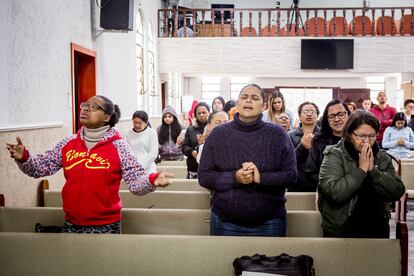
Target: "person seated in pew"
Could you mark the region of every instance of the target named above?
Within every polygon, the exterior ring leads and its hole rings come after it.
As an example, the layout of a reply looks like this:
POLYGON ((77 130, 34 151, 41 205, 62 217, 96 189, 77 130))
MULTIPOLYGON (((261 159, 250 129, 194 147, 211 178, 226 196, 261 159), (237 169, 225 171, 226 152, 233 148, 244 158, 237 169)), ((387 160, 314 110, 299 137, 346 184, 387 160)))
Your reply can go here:
POLYGON ((404 112, 398 112, 394 117, 391 126, 387 127, 384 132, 382 145, 384 149, 389 149, 388 152, 396 158, 401 159, 411 158, 411 154, 410 150, 414 149, 414 134, 411 128, 407 127, 407 121, 404 112))
POLYGON ((144 111, 135 111, 132 117, 133 128, 128 131, 125 137, 125 139, 130 146, 143 167, 149 173, 156 173, 156 166, 154 161, 157 157, 158 153, 157 132, 151 126, 148 120, 148 114, 144 111))
POLYGON ((204 144, 207 138, 211 132, 216 126, 220 125, 229 121, 229 118, 226 112, 222 111, 213 111, 209 116, 207 123, 207 125, 203 134, 199 140, 200 144, 198 147, 198 152, 196 160, 199 164, 204 144))
POLYGON ((308 180, 305 172, 308 155, 312 145, 312 141, 314 134, 318 132, 320 128, 316 125, 316 121, 319 115, 319 109, 315 103, 309 102, 308 101, 299 105, 298 110, 298 115, 300 122, 299 127, 295 129, 288 132, 288 134, 295 150, 297 165, 298 175, 296 185, 287 189, 291 192, 316 192, 317 183, 313 183, 308 180))
POLYGON ((118 193, 120 188, 120 180, 124 179, 132 193, 142 195, 154 191, 157 186, 165 186, 170 184, 173 175, 165 172, 155 173, 148 175, 142 167, 128 144, 114 128, 120 117, 120 108, 104 96, 98 95, 91 98, 86 102, 80 104, 80 120, 82 127, 77 134, 65 138, 61 141, 51 150, 47 151, 43 154, 31 155, 22 142, 20 138, 16 136, 17 144, 7 143, 7 148, 11 156, 25 174, 36 178, 54 174, 63 167, 66 182, 62 190, 63 208, 65 215, 65 221, 63 227, 63 232, 74 233, 121 233, 121 201, 118 193))
POLYGON ((342 137, 342 130, 350 113, 347 105, 340 100, 336 99, 329 102, 326 106, 322 116, 321 126, 319 132, 316 133, 313 139, 306 163, 305 173, 309 183, 315 187, 318 185, 320 168, 323 158, 323 152, 327 146, 336 144, 342 137))
POLYGON ((396 174, 392 163, 392 159, 384 150, 380 148, 376 140, 380 129, 380 121, 370 112, 356 109, 350 116, 343 130, 343 139, 335 145, 326 149, 320 171, 320 179, 318 187, 318 205, 322 218, 323 235, 327 237, 379 238, 389 238, 389 214, 387 206, 391 202, 399 200, 405 191, 405 187, 400 178, 396 174))
POLYGON ((241 89, 236 105, 238 112, 236 113, 233 121, 216 127, 205 142, 198 172, 198 178, 200 185, 212 191, 211 230, 211 235, 228 236, 286 236, 286 228, 285 189, 294 184, 297 176, 296 161, 292 144, 289 139, 286 132, 281 126, 262 121, 264 106, 264 92, 257 84, 250 84, 241 89))

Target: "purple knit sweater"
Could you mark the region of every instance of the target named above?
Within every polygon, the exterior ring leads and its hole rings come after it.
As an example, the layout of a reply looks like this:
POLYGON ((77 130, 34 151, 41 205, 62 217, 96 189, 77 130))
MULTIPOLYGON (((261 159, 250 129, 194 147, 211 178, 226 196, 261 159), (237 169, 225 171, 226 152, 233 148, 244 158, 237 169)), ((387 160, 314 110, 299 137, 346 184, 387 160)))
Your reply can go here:
POLYGON ((293 147, 289 138, 286 133, 280 126, 262 121, 261 115, 255 122, 245 123, 239 120, 237 112, 232 122, 216 127, 209 136, 205 143, 199 166, 198 177, 200 185, 213 191, 212 202, 212 211, 216 213, 221 220, 244 225, 255 225, 274 218, 282 218, 286 217, 285 202, 285 188, 294 185, 297 175, 296 161, 293 147), (260 173, 260 184, 243 185, 236 182, 235 175, 236 171, 241 168, 243 162, 253 162, 257 166, 260 173))

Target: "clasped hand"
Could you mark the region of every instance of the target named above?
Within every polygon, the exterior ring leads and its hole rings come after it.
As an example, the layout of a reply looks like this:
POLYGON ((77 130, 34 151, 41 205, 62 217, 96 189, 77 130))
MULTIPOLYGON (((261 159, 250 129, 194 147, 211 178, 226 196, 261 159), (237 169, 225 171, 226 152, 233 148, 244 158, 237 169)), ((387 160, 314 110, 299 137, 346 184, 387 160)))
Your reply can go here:
POLYGON ((373 154, 372 149, 368 143, 365 143, 362 148, 361 152, 359 154, 359 168, 365 172, 371 171, 374 167, 374 158, 373 154))
POLYGON ((258 185, 260 182, 260 174, 258 169, 256 165, 252 162, 245 162, 242 164, 242 168, 236 171, 236 179, 238 183, 243 184, 249 184, 253 182, 257 183, 258 185))

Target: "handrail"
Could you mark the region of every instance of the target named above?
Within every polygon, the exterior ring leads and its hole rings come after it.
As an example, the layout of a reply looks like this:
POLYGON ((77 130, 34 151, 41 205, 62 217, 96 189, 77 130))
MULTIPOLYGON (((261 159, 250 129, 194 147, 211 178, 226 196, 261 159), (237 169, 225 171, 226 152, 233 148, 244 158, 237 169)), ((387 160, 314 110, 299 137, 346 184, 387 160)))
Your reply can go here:
POLYGON ((267 36, 322 36, 342 36, 377 35, 381 36, 414 35, 414 7, 338 7, 334 8, 239 8, 189 9, 185 8, 163 9, 158 10, 159 27, 158 31, 159 37, 192 37, 215 36, 229 36, 234 37, 243 36, 242 29, 247 27, 250 35, 257 30, 257 36, 263 36, 264 30, 267 36), (311 26, 309 19, 316 18, 311 26), (339 18, 343 19, 339 24, 335 21, 339 18), (379 23, 376 21, 382 18, 379 23))

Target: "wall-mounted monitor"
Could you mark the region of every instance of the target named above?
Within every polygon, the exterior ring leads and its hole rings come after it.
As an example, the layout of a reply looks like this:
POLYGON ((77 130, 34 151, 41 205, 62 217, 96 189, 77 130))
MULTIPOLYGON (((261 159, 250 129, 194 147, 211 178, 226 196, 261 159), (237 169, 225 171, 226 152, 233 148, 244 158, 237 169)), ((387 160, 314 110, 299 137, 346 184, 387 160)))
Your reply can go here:
POLYGON ((301 44, 301 69, 353 69, 354 47, 354 39, 302 39, 301 44))

